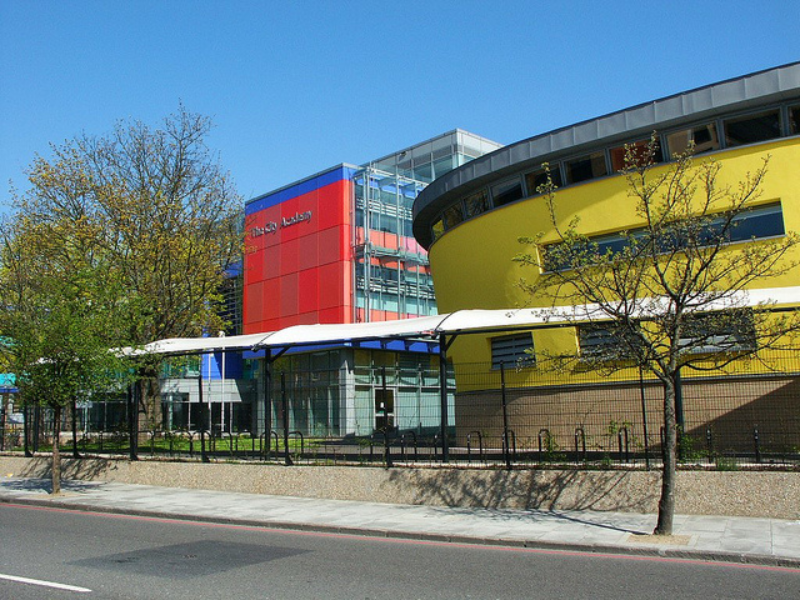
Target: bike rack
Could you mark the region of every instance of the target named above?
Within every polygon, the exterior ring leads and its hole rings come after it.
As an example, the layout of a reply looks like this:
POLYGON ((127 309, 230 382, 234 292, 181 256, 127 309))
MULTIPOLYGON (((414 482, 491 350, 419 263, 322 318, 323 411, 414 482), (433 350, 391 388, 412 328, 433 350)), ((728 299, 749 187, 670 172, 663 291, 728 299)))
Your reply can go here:
POLYGON ((580 459, 581 455, 583 461, 587 461, 586 438, 585 431, 583 427, 579 427, 575 429, 574 437, 576 461, 580 459))
POLYGON ((713 457, 714 453, 713 444, 713 436, 711 428, 707 426, 706 431, 706 440, 708 459, 709 464, 713 463, 713 457))
POLYGON ((543 440, 546 440, 546 450, 548 453, 551 449, 552 436, 548 428, 541 428, 538 434, 538 446, 540 461, 543 457, 545 445, 543 444, 543 440))
POLYGON ((301 431, 297 430, 288 433, 288 437, 291 438, 292 436, 297 437, 299 437, 301 445, 301 450, 299 456, 301 457, 305 454, 304 445, 304 437, 301 431))
POLYGON ((629 443, 629 434, 627 426, 622 426, 618 432, 618 444, 620 459, 626 463, 630 462, 629 443), (622 443, 624 438, 624 444, 622 443))
POLYGON ((412 431, 407 431, 400 436, 401 448, 401 454, 402 460, 406 460, 406 437, 411 436, 413 440, 414 450, 414 459, 415 463, 418 459, 418 441, 416 433, 412 431))
POLYGON ((467 461, 471 463, 471 440, 473 435, 477 435, 479 446, 479 460, 486 462, 485 461, 484 452, 483 439, 482 435, 480 431, 473 431, 468 433, 466 437, 467 445, 467 461))
POLYGON ((511 461, 516 462, 517 458, 517 452, 516 435, 514 431, 509 429, 509 430, 503 432, 502 437, 502 441, 504 448, 508 454, 511 461))

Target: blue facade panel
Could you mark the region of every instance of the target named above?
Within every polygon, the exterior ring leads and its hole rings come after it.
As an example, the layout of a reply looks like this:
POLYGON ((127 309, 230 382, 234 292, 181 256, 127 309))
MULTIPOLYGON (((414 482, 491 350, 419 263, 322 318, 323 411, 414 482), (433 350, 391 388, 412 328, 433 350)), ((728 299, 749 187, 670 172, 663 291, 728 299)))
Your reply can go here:
POLYGON ((272 193, 248 201, 245 207, 245 215, 250 215, 288 200, 326 186, 341 180, 351 180, 357 169, 342 165, 272 193))
POLYGON ((224 357, 225 376, 226 380, 237 379, 243 378, 243 361, 242 354, 237 351, 224 352, 218 351, 211 354, 203 354, 201 365, 201 376, 203 380, 222 380, 223 358, 224 357))

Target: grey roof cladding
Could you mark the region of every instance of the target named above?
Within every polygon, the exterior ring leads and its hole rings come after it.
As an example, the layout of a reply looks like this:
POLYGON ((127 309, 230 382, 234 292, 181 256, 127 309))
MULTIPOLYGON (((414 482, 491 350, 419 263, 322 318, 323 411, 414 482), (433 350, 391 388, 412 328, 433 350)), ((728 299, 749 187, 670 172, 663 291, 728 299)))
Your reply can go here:
POLYGON ((413 206, 413 233, 418 242, 426 248, 432 244, 430 226, 439 213, 458 196, 467 194, 485 185, 490 181, 496 181, 525 169, 538 167, 545 161, 594 148, 599 148, 616 141, 627 141, 639 135, 646 136, 656 130, 668 129, 735 110, 743 110, 800 96, 800 61, 713 84, 632 107, 526 139, 475 159, 436 179, 419 194, 413 206))

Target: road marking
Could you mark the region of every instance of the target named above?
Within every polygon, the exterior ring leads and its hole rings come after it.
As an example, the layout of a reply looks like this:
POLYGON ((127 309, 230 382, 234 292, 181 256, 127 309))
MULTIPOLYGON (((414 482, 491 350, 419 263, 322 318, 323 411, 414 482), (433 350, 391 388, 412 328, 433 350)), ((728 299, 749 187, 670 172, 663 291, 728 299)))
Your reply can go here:
POLYGON ((4 580, 33 585, 81 593, 89 593, 93 591, 89 589, 81 587, 64 584, 15 576, 0 574, 0 580, 4 580))

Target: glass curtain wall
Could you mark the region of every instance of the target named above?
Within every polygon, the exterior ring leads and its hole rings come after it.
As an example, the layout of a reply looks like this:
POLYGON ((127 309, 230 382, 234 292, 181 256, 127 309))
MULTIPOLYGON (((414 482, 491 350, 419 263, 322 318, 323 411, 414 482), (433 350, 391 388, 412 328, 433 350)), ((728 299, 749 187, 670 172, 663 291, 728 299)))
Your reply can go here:
POLYGON ((411 231, 412 204, 417 194, 424 186, 421 182, 369 167, 357 173, 355 180, 355 244, 354 278, 356 322, 437 314, 427 255, 414 241, 411 231))
POLYGON ((460 130, 456 130, 402 151, 374 161, 357 172, 354 179, 354 257, 355 322, 433 315, 437 312, 427 253, 414 240, 412 229, 412 206, 419 192, 434 179, 471 160, 499 148, 499 144, 460 130))

